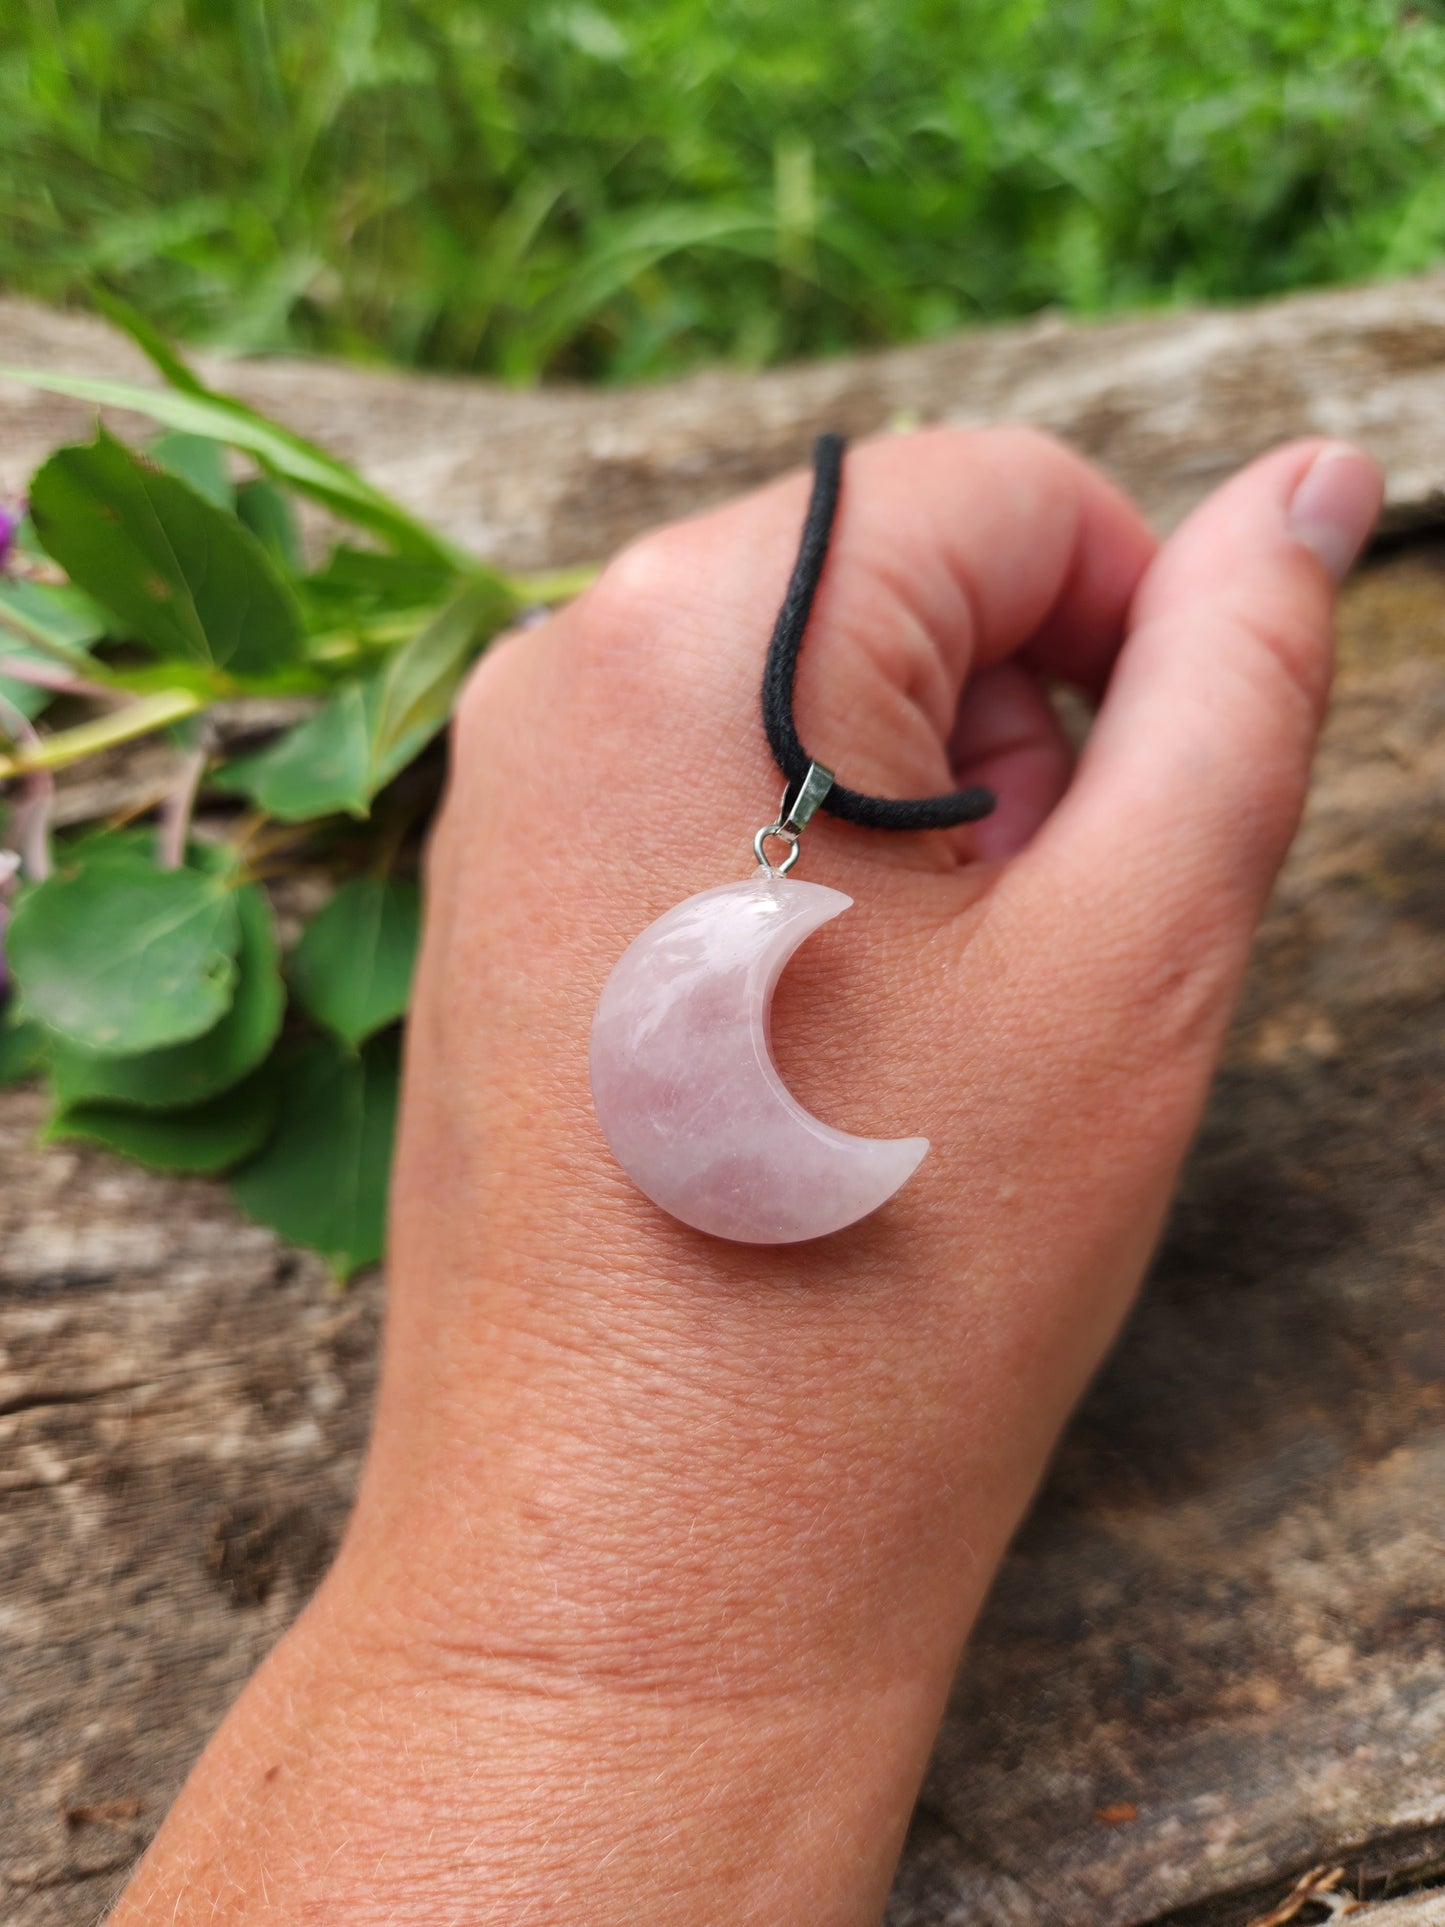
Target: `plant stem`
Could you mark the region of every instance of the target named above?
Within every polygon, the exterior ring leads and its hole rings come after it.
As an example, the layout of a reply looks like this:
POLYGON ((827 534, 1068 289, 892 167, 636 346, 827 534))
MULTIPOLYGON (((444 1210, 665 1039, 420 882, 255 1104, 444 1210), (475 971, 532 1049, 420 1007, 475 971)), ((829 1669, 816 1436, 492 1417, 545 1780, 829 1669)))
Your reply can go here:
MULTIPOLYGON (((54 780, 48 769, 36 767, 29 773, 22 799, 14 813, 14 829, 20 861, 25 874, 36 882, 44 881, 50 874, 49 828, 54 792, 54 780)), ((15 741, 32 753, 43 746, 43 740, 23 713, 0 695, 0 722, 15 741)))
POLYGON ((157 839, 157 863, 161 869, 178 869, 182 865, 196 797, 207 764, 209 749, 207 734, 203 725, 201 738, 187 754, 177 785, 162 806, 157 839))
POLYGON ((154 732, 205 708, 207 699, 189 690, 170 690, 139 698, 111 714, 29 743, 12 755, 0 755, 0 781, 37 771, 63 768, 97 752, 154 732))
POLYGON ((392 648, 405 642, 439 612, 443 604, 438 603, 396 613, 352 628, 316 633, 308 641, 308 655, 331 663, 372 655, 379 659, 392 648))
POLYGON ((38 663, 25 659, 0 656, 0 676, 61 694, 80 696, 115 704, 127 700, 122 693, 108 686, 86 680, 59 663, 38 663))
POLYGON ((507 585, 521 604, 536 603, 552 605, 571 600, 592 584, 601 572, 602 564, 581 564, 567 568, 530 575, 507 576, 507 585))
POLYGON ((73 650, 58 642, 41 626, 31 621, 19 611, 8 605, 0 605, 0 628, 7 628, 28 644, 74 671, 91 669, 95 666, 84 652, 78 649, 73 650))

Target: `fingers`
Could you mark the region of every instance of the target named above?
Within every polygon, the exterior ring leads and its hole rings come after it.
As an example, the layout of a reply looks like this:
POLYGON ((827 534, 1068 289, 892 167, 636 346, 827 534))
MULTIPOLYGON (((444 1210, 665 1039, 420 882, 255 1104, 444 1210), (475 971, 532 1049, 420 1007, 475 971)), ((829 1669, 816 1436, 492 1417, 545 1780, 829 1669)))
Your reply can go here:
MULTIPOLYGON (((948 748, 964 678, 1041 636, 1048 672, 1091 682, 1118 645, 1126 610, 1155 545, 1137 512, 1095 470, 1044 436, 1022 430, 942 431, 861 443, 847 458, 838 522, 800 660, 795 711, 806 748, 851 787, 886 796, 922 796, 954 787, 948 748)), ((643 542, 622 558, 577 610, 576 627, 606 653, 608 703, 626 703, 635 748, 628 768, 631 807, 647 807, 641 791, 667 759, 635 754, 650 739, 722 744, 734 780, 747 794, 734 805, 749 822, 776 782, 758 723, 758 692, 766 645, 793 561, 807 494, 804 478, 795 478, 643 542)))
POLYGON ((987 861, 1004 861, 1026 845, 1065 792, 1073 770, 1074 754, 1054 708, 1037 677, 1015 659, 978 670, 969 680, 960 703, 950 747, 955 779, 960 786, 982 785, 993 790, 998 801, 994 813, 972 828, 974 854, 987 861))
POLYGON ((1138 1035, 1151 1008, 1168 1016, 1166 1031, 1182 1041, 1195 1034, 1212 1049, 1228 1008, 1254 925, 1298 822, 1331 676, 1334 587, 1368 537, 1383 493, 1379 472, 1366 456, 1338 445, 1313 442, 1278 450, 1236 477, 1198 510, 1166 545, 1140 585, 1128 636, 1073 786, 1033 845, 1001 882, 998 908, 1044 941, 1039 954, 1064 958, 1074 992, 1108 1005, 1138 1035))
POLYGON ((1023 430, 945 432, 870 444, 852 456, 833 550, 800 664, 797 715, 808 748, 855 787, 886 795, 924 794, 954 786, 947 751, 965 678, 1002 661, 1039 632, 1059 638, 1054 661, 1089 663, 1117 648, 1130 598, 1154 551, 1154 541, 1131 505, 1094 470, 1050 439, 1023 430))

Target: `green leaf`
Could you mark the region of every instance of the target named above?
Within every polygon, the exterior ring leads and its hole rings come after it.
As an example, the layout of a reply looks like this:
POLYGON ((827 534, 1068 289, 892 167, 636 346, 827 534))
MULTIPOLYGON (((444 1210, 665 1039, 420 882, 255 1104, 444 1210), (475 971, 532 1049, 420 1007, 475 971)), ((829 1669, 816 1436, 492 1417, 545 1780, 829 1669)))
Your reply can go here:
POLYGON ((47 558, 37 539, 33 524, 27 512, 21 519, 12 536, 11 556, 27 563, 45 562, 47 558))
POLYGON ((339 812, 365 817, 372 794, 368 686, 360 682, 349 684, 314 714, 259 752, 236 760, 211 774, 211 788, 248 795, 261 809, 283 821, 303 821, 339 812))
POLYGON ((213 505, 229 513, 235 507, 235 491, 228 472, 224 445, 212 438, 179 432, 173 432, 161 436, 149 445, 145 453, 151 461, 186 482, 213 505))
POLYGON ((360 1054, 347 1053, 329 1039, 317 1039, 300 1049, 284 1068, 279 1123, 266 1149, 232 1178, 232 1191, 244 1211, 291 1241, 320 1251, 341 1278, 380 1258, 384 1249, 387 1188, 395 1129, 399 1078, 399 1034, 392 1030, 371 1041, 360 1054))
POLYGON ((87 667, 87 649, 106 635, 111 624, 104 609, 80 589, 68 584, 51 584, 25 579, 0 578, 0 653, 11 653, 11 635, 80 670, 87 667))
POLYGON ((141 414, 169 428, 215 438, 255 456, 271 474, 357 525, 371 530, 402 552, 428 557, 449 568, 474 570, 479 566, 343 463, 233 399, 206 389, 153 389, 116 380, 3 367, 0 376, 26 386, 141 414))
POLYGON ((237 1087, 199 1106, 170 1111, 152 1112, 90 1104, 60 1111, 45 1124, 42 1142, 79 1141, 97 1145, 159 1171, 212 1175, 232 1168, 260 1151, 275 1126, 278 1103, 276 1080, 269 1066, 237 1087))
POLYGON ((289 972, 297 1000, 318 1023, 354 1048, 406 1012, 420 933, 420 894, 416 884, 405 880, 365 877, 343 885, 307 927, 290 958, 289 972))
POLYGON ((417 748, 446 724, 456 692, 475 653, 514 613, 510 596, 488 577, 470 581, 415 637, 393 654, 380 674, 380 699, 376 713, 373 755, 378 788, 410 760, 417 748))
POLYGON ((148 465, 101 428, 94 443, 61 449, 44 464, 31 483, 31 511, 46 549, 74 580, 116 614, 133 634, 161 656, 225 669, 238 676, 262 674, 303 659, 299 613, 291 594, 251 532, 177 478, 148 465))
POLYGON ((24 1081, 40 1070, 43 1058, 43 1035, 40 1025, 17 1017, 13 998, 7 998, 0 1006, 0 1088, 24 1081))
POLYGON ((200 1036, 212 1028, 233 1002, 241 928, 233 889, 226 879, 189 868, 163 871, 131 847, 107 848, 106 838, 98 837, 67 853, 53 875, 19 897, 5 938, 8 962, 21 992, 23 1013, 85 1051, 127 1056, 200 1036))
POLYGON ((426 559, 340 544, 332 551, 324 567, 305 578, 302 589, 322 620, 334 620, 353 613, 370 614, 386 610, 409 611, 426 608, 444 601, 456 585, 457 570, 442 567, 426 559))
POLYGON ((134 341, 171 388, 203 397, 207 392, 204 383, 148 318, 112 289, 96 281, 90 291, 92 299, 101 312, 134 341))
MULTIPOLYGON (((105 635, 109 618, 88 596, 74 587, 0 577, 0 658, 92 675, 96 672, 87 655, 87 646, 105 635)), ((54 691, 10 676, 0 675, 0 696, 29 719, 35 719, 54 699, 54 691)))
POLYGON ((265 1058, 279 1033, 285 1002, 272 916, 264 891, 249 883, 233 891, 239 922, 238 976, 232 1005, 212 1028, 192 1041, 136 1055, 94 1055, 55 1039, 47 1054, 51 1087, 62 1111, 93 1104, 168 1108, 198 1104, 234 1086, 265 1058))
POLYGON ((303 821, 337 811, 365 817, 372 799, 442 728, 470 659, 510 611, 510 601, 500 600, 493 583, 471 582, 438 616, 366 680, 349 684, 315 714, 260 752, 229 764, 211 778, 214 787, 246 794, 262 809, 284 821, 303 821))
MULTIPOLYGON (((52 690, 0 673, 0 700, 29 720, 37 718, 55 698, 52 690)), ((7 646, 0 635, 0 661, 8 658, 17 662, 28 662, 55 668, 53 659, 23 645, 7 646)), ((12 741, 12 729, 6 725, 10 720, 0 709, 0 740, 12 741)))
POLYGON ((254 479, 241 483, 236 490, 236 514, 257 538, 273 562, 286 574, 299 573, 304 561, 299 531, 290 500, 284 491, 273 483, 262 479, 254 479))

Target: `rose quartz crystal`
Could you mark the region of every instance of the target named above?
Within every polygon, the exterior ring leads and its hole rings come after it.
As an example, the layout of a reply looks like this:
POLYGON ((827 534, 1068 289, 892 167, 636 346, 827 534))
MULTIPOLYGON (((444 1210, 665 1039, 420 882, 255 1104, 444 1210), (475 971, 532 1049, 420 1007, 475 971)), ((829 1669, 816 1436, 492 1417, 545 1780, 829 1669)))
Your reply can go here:
POLYGON ((713 1235, 750 1243, 782 1243, 815 1238, 856 1222, 887 1200, 915 1170, 929 1147, 926 1138, 878 1140, 850 1135, 821 1123, 801 1107, 778 1076, 769 1045, 772 993, 786 961, 810 933, 851 906, 851 899, 832 888, 759 873, 757 878, 704 891, 669 910, 629 945, 603 989, 592 1027, 590 1065, 595 1114, 621 1167, 647 1196, 677 1219, 713 1235))

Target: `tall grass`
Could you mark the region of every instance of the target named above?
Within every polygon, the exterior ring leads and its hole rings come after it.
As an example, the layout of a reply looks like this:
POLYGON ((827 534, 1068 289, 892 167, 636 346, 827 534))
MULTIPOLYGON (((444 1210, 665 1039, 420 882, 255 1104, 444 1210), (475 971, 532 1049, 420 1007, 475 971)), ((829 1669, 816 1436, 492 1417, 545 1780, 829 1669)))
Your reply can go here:
POLYGON ((1367 0, 612 0, 9 0, 0 13, 0 283, 51 298, 75 299, 106 278, 171 330, 243 348, 314 348, 503 374, 631 378, 721 358, 751 364, 871 342, 907 340, 1056 303, 1083 314, 1138 304, 1252 296, 1311 283, 1409 270, 1445 256, 1445 6, 1367 0))

